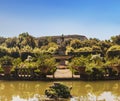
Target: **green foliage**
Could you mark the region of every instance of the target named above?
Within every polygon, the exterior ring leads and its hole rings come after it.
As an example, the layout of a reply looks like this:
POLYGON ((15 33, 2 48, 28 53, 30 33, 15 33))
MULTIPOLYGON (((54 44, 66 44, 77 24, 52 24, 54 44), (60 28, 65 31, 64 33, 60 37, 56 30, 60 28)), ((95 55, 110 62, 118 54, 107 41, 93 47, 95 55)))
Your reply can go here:
POLYGON ((92 55, 91 59, 89 60, 92 60, 95 64, 100 65, 100 63, 101 63, 103 59, 100 55, 101 54, 95 54, 97 55, 92 55))
POLYGON ((112 46, 108 49, 107 54, 108 58, 120 57, 120 45, 114 45, 112 46))
POLYGON ((24 61, 21 60, 21 58, 16 59, 14 60, 16 67, 20 67, 20 68, 37 68, 37 64, 36 64, 36 61, 34 61, 34 58, 32 56, 28 55, 27 58, 24 61), (16 63, 18 63, 16 64, 16 63), (17 64, 19 64, 17 65, 17 64))
POLYGON ((13 64, 15 67, 19 66, 22 61, 21 58, 16 58, 13 60, 13 64))
POLYGON ((56 67, 56 62, 54 58, 49 55, 47 55, 41 54, 38 58, 37 62, 37 66, 41 73, 46 74, 46 73, 54 71, 56 67))
POLYGON ((116 50, 120 51, 120 45, 113 45, 115 46, 111 46, 108 50, 109 51, 118 51, 116 50))
POLYGON ((36 62, 29 62, 23 61, 25 62, 21 62, 19 65, 20 68, 37 68, 37 66, 36 62))
POLYGON ((100 40, 95 38, 91 38, 88 40, 84 40, 83 43, 83 47, 92 47, 93 45, 97 46, 100 40))
POLYGON ((33 50, 33 52, 35 55, 39 55, 41 52, 40 48, 35 47, 33 50))
POLYGON ((7 38, 5 41, 5 45, 7 48, 11 48, 16 46, 17 42, 17 38, 15 37, 11 38, 7 38))
POLYGON ((74 52, 74 48, 73 48, 69 46, 67 46, 66 49, 66 54, 69 55, 69 53, 73 53, 74 52))
POLYGON ((75 51, 77 52, 91 52, 92 50, 92 48, 88 47, 82 47, 84 48, 80 48, 75 51))
MULTIPOLYGON (((53 38, 55 37, 50 37, 36 38, 28 34, 30 33, 26 32, 25 33, 21 33, 18 37, 8 38, 4 38, 0 37, 1 38, 0 51, 0 56, 10 55, 11 56, 15 58, 16 58, 20 57, 20 53, 23 52, 29 51, 29 53, 33 53, 37 54, 41 53, 58 54, 58 48, 60 48, 56 41, 57 40, 53 38)), ((115 45, 119 42, 119 37, 120 36, 116 36, 113 38, 113 42, 109 41, 111 40, 100 41, 99 39, 93 38, 93 39, 91 38, 87 40, 72 39, 65 40, 63 43, 64 48, 66 48, 66 54, 74 55, 75 54, 77 56, 84 55, 86 56, 92 53, 99 53, 99 52, 103 53, 104 57, 106 54, 106 52, 110 46, 115 45), (116 39, 118 42, 114 42, 116 39), (66 46, 67 45, 69 46, 66 46)), ((110 54, 113 54, 115 53, 111 53, 111 51, 110 50, 110 54)), ((116 52, 116 54, 119 54, 119 52, 116 52)), ((24 59, 21 60, 23 60, 25 59, 27 55, 26 55, 24 59)))
POLYGON ((115 36, 111 37, 113 43, 120 45, 120 35, 115 36))
POLYGON ((101 41, 97 44, 99 44, 99 47, 101 47, 102 53, 105 55, 108 49, 113 45, 111 41, 107 40, 103 41, 101 41))
POLYGON ((104 72, 105 72, 103 68, 103 63, 99 64, 100 65, 93 63, 95 62, 90 62, 92 63, 87 64, 86 69, 87 70, 85 70, 87 75, 89 75, 89 79, 94 80, 99 79, 103 79, 104 77, 104 72))
POLYGON ((105 66, 108 67, 114 66, 115 65, 120 66, 120 59, 117 57, 115 57, 111 59, 110 58, 106 60, 105 66))
POLYGON ((9 54, 8 50, 9 49, 3 46, 0 46, 0 57, 2 57, 9 54))
POLYGON ((32 56, 33 57, 34 56, 33 49, 27 45, 28 46, 24 46, 24 48, 22 48, 20 53, 20 57, 22 60, 23 62, 26 58, 27 59, 28 56, 32 56))
POLYGON ((99 55, 101 54, 96 54, 98 55, 92 55, 90 59, 91 61, 88 65, 87 63, 87 68, 85 69, 89 69, 87 70, 94 68, 103 68, 103 60, 102 62, 103 58, 99 55))
POLYGON ((57 50, 57 48, 51 47, 46 51, 51 54, 55 54, 57 50))
POLYGON ((3 70, 6 78, 6 75, 9 75, 13 66, 12 62, 12 58, 8 56, 3 56, 5 57, 0 58, 1 70, 2 72, 3 70))
POLYGON ((99 63, 99 65, 94 63, 95 62, 92 62, 86 65, 86 71, 92 71, 90 72, 94 71, 91 69, 95 68, 98 69, 102 69, 103 68, 103 64, 102 61, 100 65, 99 63))
POLYGON ((0 65, 0 74, 2 72, 3 73, 4 72, 3 67, 2 69, 0 65))
POLYGON ((15 58, 19 58, 20 57, 19 48, 17 47, 12 47, 14 48, 9 48, 9 52, 11 57, 15 58))
POLYGON ((2 37, 0 37, 0 44, 1 46, 4 42, 5 43, 6 38, 2 37))
POLYGON ((56 43, 52 42, 49 43, 49 44, 41 47, 40 49, 41 53, 54 54, 57 52, 58 46, 56 43))
POLYGON ((47 52, 51 54, 55 54, 57 52, 58 46, 56 43, 52 42, 48 44, 48 48, 47 52))
POLYGON ((88 62, 88 60, 83 56, 79 57, 76 57, 72 59, 71 66, 86 66, 86 62, 88 62))
POLYGON ((81 68, 86 68, 87 64, 90 62, 90 58, 91 56, 86 57, 82 56, 81 57, 77 57, 73 58, 70 64, 69 63, 69 68, 73 71, 71 72, 75 72, 77 70, 79 72, 80 72, 84 69, 81 68))
POLYGON ((70 46, 75 49, 77 49, 81 47, 81 41, 77 39, 75 39, 70 42, 70 46))
POLYGON ((91 73, 94 71, 92 69, 96 67, 96 66, 92 61, 90 64, 89 62, 86 66, 86 70, 85 68, 86 73, 92 74, 91 73))
POLYGON ((86 74, 87 73, 91 73, 94 71, 91 69, 95 68, 100 69, 103 67, 103 63, 101 57, 97 55, 90 55, 87 57, 84 56, 78 57, 73 58, 70 64, 69 65, 70 69, 71 67, 71 71, 72 69, 74 73, 76 70, 80 72, 84 70, 81 68, 85 67, 86 74))
POLYGON ((92 46, 92 51, 97 52, 95 53, 99 52, 98 53, 102 51, 100 47, 98 46, 92 46))
POLYGON ((49 88, 45 90, 45 95, 47 95, 47 97, 52 98, 70 98, 71 96, 70 92, 70 88, 65 85, 64 85, 60 83, 54 83, 54 85, 49 87, 49 88))
POLYGON ((82 40, 71 38, 66 40, 60 45, 54 37, 50 37, 36 38, 30 35, 26 32, 27 33, 22 33, 17 37, 10 38, 6 38, 0 37, 0 58, 1 62, 0 62, 2 65, 2 59, 3 61, 5 57, 4 56, 12 57, 12 61, 10 60, 14 66, 15 67, 21 65, 19 66, 23 66, 23 65, 28 68, 37 67, 39 68, 39 71, 45 73, 50 72, 54 72, 56 68, 56 62, 53 56, 47 55, 49 54, 54 55, 58 55, 58 53, 60 53, 58 49, 62 48, 62 49, 66 51, 66 55, 70 55, 74 56, 69 65, 69 68, 70 66, 71 70, 80 71, 80 68, 75 68, 81 66, 86 67, 86 71, 91 72, 93 72, 93 68, 96 68, 100 70, 105 67, 107 66, 120 65, 120 35, 112 37, 111 40, 107 40, 101 41, 99 39, 93 38, 94 39, 91 38, 86 40, 82 40), (105 63, 103 63, 101 57, 95 56, 91 56, 91 54, 99 54, 99 53, 106 59, 105 63), (32 56, 32 61, 26 61, 27 58, 28 60, 28 56, 32 56), (90 60, 91 58, 91 62, 90 60))
POLYGON ((13 58, 12 60, 13 68, 12 66, 12 70, 13 72, 16 67, 20 67, 20 65, 22 62, 21 58, 13 58))
POLYGON ((36 44, 35 45, 35 41, 34 38, 30 35, 28 34, 30 33, 25 32, 27 33, 23 33, 19 35, 17 42, 18 47, 21 48, 24 46, 28 46, 27 45, 31 47, 32 48, 34 48, 36 44))
POLYGON ((5 57, 0 58, 0 62, 2 66, 5 65, 12 65, 12 58, 8 56, 3 56, 5 57))

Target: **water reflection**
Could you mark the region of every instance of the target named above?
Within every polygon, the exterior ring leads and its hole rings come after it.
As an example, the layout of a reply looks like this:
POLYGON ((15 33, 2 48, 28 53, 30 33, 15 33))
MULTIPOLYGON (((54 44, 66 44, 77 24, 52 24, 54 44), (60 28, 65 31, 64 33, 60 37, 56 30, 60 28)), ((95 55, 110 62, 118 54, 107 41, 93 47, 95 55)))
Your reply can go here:
MULTIPOLYGON (((64 81, 63 83, 69 86, 73 85, 72 86, 72 90, 71 92, 73 96, 73 98, 71 98, 71 101, 120 101, 120 85, 119 81, 111 81, 95 82, 91 82, 73 81, 64 81)), ((38 81, 40 82, 34 82, 16 81, 0 81, 0 101, 40 101, 40 99, 43 99, 47 96, 44 96, 44 93, 45 89, 49 87, 54 82, 44 82, 38 81)))
POLYGON ((76 93, 79 93, 79 95, 77 94, 78 95, 74 97, 69 101, 120 101, 120 92, 119 94, 120 90, 120 85, 118 81, 114 82, 116 81, 108 81, 104 82, 96 82, 86 83, 88 84, 82 83, 86 85, 81 87, 83 88, 82 89, 81 92, 84 94, 80 94, 80 92, 80 91, 78 92, 76 93))
MULTIPOLYGON (((47 88, 46 83, 42 82, 44 83, 37 82, 33 83, 35 82, 8 82, 0 81, 0 101, 33 101, 30 99, 34 99, 37 98, 37 95, 43 95, 44 93, 45 88, 46 86, 47 88)), ((38 100, 33 100, 36 101, 38 100)))
POLYGON ((111 91, 104 91, 103 94, 102 92, 98 98, 98 100, 111 101, 120 101, 119 89, 119 85, 120 84, 116 83, 112 86, 111 91))

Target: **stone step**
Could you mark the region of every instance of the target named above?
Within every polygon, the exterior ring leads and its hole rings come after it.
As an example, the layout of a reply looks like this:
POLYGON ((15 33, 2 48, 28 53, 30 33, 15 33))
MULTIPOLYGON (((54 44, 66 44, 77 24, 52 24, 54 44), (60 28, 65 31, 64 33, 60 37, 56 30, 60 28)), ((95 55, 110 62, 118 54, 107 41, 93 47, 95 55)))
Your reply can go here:
POLYGON ((71 73, 70 69, 57 69, 54 75, 55 78, 72 78, 72 71, 71 73))

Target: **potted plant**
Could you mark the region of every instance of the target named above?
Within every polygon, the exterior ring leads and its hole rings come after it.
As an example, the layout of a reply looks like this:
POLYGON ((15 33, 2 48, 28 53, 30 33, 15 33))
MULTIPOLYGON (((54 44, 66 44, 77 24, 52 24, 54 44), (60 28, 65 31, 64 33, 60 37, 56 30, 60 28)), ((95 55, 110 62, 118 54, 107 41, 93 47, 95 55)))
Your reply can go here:
POLYGON ((8 77, 6 78, 10 77, 11 70, 13 65, 12 64, 12 58, 8 56, 3 56, 5 57, 1 58, 1 66, 4 72, 5 77, 8 77))
POLYGON ((88 59, 82 56, 81 57, 77 57, 73 58, 71 63, 70 64, 71 69, 72 67, 72 71, 78 72, 81 76, 84 74, 85 74, 86 64, 88 61, 88 59))
POLYGON ((56 69, 54 68, 56 68, 56 64, 55 59, 51 57, 52 58, 46 57, 48 58, 44 57, 43 58, 39 58, 37 62, 37 66, 40 71, 41 76, 42 78, 46 78, 46 75, 51 72, 54 73, 56 69))
POLYGON ((116 57, 112 59, 108 59, 105 64, 105 66, 104 64, 105 69, 109 70, 111 73, 109 73, 109 77, 110 75, 114 76, 118 76, 116 75, 120 74, 120 59, 116 57))

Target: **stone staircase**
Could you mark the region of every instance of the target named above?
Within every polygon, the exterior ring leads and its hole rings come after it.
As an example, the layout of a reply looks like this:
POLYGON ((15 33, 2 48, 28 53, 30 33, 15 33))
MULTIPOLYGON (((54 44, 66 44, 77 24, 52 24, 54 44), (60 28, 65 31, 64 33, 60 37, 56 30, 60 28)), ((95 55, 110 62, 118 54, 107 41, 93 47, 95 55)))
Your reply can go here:
POLYGON ((72 78, 72 71, 71 73, 70 69, 57 69, 54 75, 55 78, 72 78))

